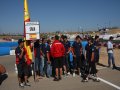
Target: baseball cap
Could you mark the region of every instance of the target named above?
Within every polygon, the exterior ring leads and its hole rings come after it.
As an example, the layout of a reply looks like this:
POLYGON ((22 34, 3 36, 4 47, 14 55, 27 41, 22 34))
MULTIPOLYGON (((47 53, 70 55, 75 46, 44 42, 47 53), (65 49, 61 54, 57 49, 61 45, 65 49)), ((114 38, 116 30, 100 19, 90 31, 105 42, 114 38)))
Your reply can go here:
POLYGON ((18 42, 19 45, 20 43, 25 42, 23 39, 19 39, 18 42))

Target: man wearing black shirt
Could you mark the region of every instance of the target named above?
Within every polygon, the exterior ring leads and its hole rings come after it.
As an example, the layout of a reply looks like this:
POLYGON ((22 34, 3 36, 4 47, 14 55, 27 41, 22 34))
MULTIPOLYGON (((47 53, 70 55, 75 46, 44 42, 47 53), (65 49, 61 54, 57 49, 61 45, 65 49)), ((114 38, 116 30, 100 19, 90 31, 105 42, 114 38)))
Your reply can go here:
POLYGON ((99 62, 99 58, 100 54, 99 56, 100 45, 99 40, 99 36, 95 36, 94 47, 95 45, 95 61, 97 65, 99 62))
MULTIPOLYGON (((87 76, 89 73, 91 77, 89 78, 91 78, 95 81, 98 81, 99 83, 99 78, 98 80, 96 73, 97 75, 96 63, 95 65, 96 61, 94 60, 96 60, 95 56, 96 50, 95 52, 96 48, 93 43, 94 43, 93 40, 93 38, 89 38, 88 43, 85 48, 86 50, 86 59, 89 65, 89 72, 87 72, 87 76)), ((83 79, 86 81, 87 79, 87 77, 83 79)))
POLYGON ((69 59, 70 47, 70 43, 67 38, 67 36, 64 36, 63 44, 65 48, 65 55, 63 60, 63 64, 64 72, 65 76, 69 74, 70 74, 70 63, 69 59), (67 74, 67 72, 68 72, 68 73, 67 74))
POLYGON ((34 42, 34 52, 35 60, 34 65, 35 63, 34 67, 35 65, 35 75, 36 75, 38 79, 40 79, 39 74, 41 72, 40 69, 40 64, 41 60, 40 53, 40 47, 39 40, 36 40, 35 44, 34 42))
POLYGON ((25 84, 26 86, 30 86, 30 84, 28 82, 28 69, 25 57, 24 43, 24 40, 20 39, 18 41, 19 46, 17 47, 15 51, 16 57, 16 62, 18 71, 18 75, 19 85, 20 87, 24 87, 23 80, 22 82, 22 77, 24 77, 25 84))

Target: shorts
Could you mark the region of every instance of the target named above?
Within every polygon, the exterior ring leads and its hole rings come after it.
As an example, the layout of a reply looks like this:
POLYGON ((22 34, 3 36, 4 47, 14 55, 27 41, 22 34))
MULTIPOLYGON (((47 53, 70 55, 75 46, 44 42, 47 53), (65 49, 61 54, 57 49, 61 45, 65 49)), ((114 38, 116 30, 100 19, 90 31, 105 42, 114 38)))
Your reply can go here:
POLYGON ((63 58, 63 65, 68 66, 69 56, 70 55, 65 55, 63 58))
POLYGON ((25 64, 18 64, 17 67, 18 71, 18 75, 19 77, 28 76, 29 75, 28 66, 28 65, 24 63, 25 64))
POLYGON ((57 68, 62 68, 63 66, 63 57, 57 57, 59 58, 54 58, 54 67, 57 68))
POLYGON ((99 63, 99 53, 96 53, 95 56, 95 62, 98 63, 99 63))
POLYGON ((75 59, 74 57, 73 64, 74 69, 80 68, 81 66, 81 57, 79 56, 78 55, 75 59))

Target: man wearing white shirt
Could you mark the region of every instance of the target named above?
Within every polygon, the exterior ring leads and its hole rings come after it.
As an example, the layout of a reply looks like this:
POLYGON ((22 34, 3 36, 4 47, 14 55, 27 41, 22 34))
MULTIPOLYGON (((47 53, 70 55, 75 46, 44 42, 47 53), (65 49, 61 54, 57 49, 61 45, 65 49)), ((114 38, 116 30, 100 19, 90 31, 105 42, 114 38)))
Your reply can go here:
POLYGON ((113 69, 115 69, 116 68, 114 59, 113 50, 113 43, 112 42, 113 38, 112 35, 109 39, 108 44, 107 42, 107 46, 108 58, 108 67, 112 66, 111 65, 111 61, 112 59, 113 69))

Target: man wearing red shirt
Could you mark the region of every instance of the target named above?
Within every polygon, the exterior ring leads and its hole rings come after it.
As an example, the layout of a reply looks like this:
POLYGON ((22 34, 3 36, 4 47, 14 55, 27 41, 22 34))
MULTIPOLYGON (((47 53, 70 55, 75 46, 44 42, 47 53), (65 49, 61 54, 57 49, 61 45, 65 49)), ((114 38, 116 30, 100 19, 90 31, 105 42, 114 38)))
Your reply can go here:
POLYGON ((62 73, 63 61, 63 57, 65 53, 65 49, 63 44, 59 41, 59 36, 56 35, 55 37, 55 41, 53 43, 51 47, 51 54, 54 59, 54 62, 56 75, 54 79, 54 81, 57 81, 61 80, 62 73), (60 74, 59 72, 60 70, 60 74))

